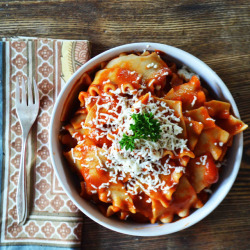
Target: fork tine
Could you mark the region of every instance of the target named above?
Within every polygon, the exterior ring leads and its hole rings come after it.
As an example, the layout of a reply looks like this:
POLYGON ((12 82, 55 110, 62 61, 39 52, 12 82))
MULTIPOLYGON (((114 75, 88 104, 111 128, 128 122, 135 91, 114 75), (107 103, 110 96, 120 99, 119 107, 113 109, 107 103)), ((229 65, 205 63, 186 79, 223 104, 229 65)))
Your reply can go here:
POLYGON ((33 78, 34 92, 35 96, 34 101, 35 104, 39 102, 39 93, 35 79, 36 78, 33 78))
POLYGON ((24 77, 22 77, 22 98, 21 102, 25 103, 24 102, 27 104, 26 94, 26 90, 25 85, 24 77))
POLYGON ((32 87, 30 79, 28 77, 27 81, 28 85, 28 105, 33 104, 33 98, 32 87))
POLYGON ((15 94, 16 104, 20 104, 20 97, 19 84, 18 79, 15 84, 16 84, 16 90, 15 94))

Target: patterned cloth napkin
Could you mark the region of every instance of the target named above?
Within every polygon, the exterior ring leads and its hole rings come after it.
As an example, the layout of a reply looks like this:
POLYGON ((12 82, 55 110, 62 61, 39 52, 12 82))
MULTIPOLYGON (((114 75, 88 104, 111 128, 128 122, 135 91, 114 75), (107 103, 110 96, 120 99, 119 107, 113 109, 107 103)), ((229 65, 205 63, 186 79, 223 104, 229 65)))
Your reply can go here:
POLYGON ((2 184, 1 197, 1 226, 0 245, 34 245, 74 247, 80 245, 81 237, 81 213, 65 194, 56 177, 51 164, 49 152, 48 138, 50 118, 55 101, 60 91, 71 75, 83 64, 89 59, 90 54, 88 41, 77 41, 18 37, 18 38, 1 39, 0 44, 0 73, 0 82, 2 74, 3 83, 1 85, 3 89, 3 98, 1 98, 3 107, 3 135, 2 139, 3 147, 2 171, 1 180, 2 184), (27 166, 29 199, 29 215, 26 224, 22 226, 17 225, 16 200, 17 183, 18 179, 21 147, 21 136, 22 132, 15 108, 15 83, 21 81, 22 77, 31 79, 35 78, 39 89, 40 99, 40 109, 37 121, 32 128, 27 144, 27 166), (1 65, 1 56, 2 58, 2 68, 1 65))

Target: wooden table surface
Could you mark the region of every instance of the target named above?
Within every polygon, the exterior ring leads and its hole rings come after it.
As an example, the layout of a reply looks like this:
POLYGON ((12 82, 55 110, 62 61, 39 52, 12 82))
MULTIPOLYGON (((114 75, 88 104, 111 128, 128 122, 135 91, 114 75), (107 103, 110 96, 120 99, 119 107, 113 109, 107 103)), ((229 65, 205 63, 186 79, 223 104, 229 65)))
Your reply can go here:
MULTIPOLYGON (((238 106, 242 119, 245 123, 250 124, 250 76, 249 72, 250 60, 250 2, 245 0, 232 1, 224 0, 197 1, 193 0, 185 1, 143 0, 99 1, 95 0, 83 1, 78 0, 22 1, 0 1, 0 36, 30 36, 73 39, 88 39, 92 44, 92 56, 96 55, 105 50, 121 44, 144 41, 158 42, 171 45, 182 49, 198 57, 216 71, 229 88, 238 106)), ((203 220, 190 228, 175 234, 157 237, 136 237, 123 235, 106 229, 84 216, 83 237, 82 243, 83 249, 250 249, 250 128, 244 134, 244 150, 241 168, 235 183, 227 197, 215 211, 203 220)))

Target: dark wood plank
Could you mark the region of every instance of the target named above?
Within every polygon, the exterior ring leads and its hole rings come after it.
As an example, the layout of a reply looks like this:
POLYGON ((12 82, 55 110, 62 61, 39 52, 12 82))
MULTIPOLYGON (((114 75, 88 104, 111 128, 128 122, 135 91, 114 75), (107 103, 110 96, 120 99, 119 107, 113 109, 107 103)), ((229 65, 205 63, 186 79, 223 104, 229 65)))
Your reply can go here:
MULTIPOLYGON (((203 1, 166 1, 162 0, 154 1, 145 0, 103 1, 92 0, 86 1, 69 0, 61 1, 57 0, 47 1, 0 1, 0 33, 1 37, 10 36, 31 36, 73 39, 89 39, 92 44, 92 56, 96 55, 105 50, 115 46, 131 42, 148 41, 163 43, 175 46, 190 52, 208 64, 212 69, 216 71, 228 87, 236 101, 243 121, 250 124, 250 74, 249 70, 250 62, 250 49, 249 45, 250 37, 250 6, 249 1, 242 0, 236 1, 219 0, 203 1)), ((103 228, 84 216, 83 235, 83 249, 205 249, 250 249, 250 243, 249 239, 250 231, 250 129, 244 132, 244 152, 240 172, 232 189, 224 201, 215 211, 202 221, 188 229, 175 234, 158 237, 136 237, 124 235, 103 228)))

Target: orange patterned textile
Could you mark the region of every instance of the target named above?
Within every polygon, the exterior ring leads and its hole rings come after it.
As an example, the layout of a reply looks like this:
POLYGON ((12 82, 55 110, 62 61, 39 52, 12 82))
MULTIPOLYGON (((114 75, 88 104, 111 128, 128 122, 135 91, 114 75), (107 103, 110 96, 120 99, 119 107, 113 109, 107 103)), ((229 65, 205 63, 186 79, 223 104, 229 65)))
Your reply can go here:
MULTIPOLYGON (((65 149, 64 154, 72 170, 78 174, 82 187, 81 196, 94 202, 107 217, 115 214, 122 220, 129 218, 143 222, 148 221, 152 223, 159 222, 166 223, 174 221, 174 216, 185 217, 189 215, 191 209, 202 207, 208 198, 208 193, 212 184, 218 181, 219 175, 218 163, 222 162, 228 148, 231 144, 234 135, 246 129, 247 125, 233 116, 230 111, 230 104, 216 100, 212 100, 207 91, 201 85, 199 77, 184 68, 177 70, 176 66, 169 67, 167 63, 155 52, 146 51, 141 54, 127 54, 123 53, 118 57, 102 64, 102 69, 96 72, 88 72, 84 74, 80 83, 85 90, 79 93, 79 107, 63 126, 59 137, 65 149)), ((66 109, 72 104, 69 100, 66 109)), ((67 121, 63 115, 62 121, 67 121)))
POLYGON ((48 140, 49 126, 50 118, 55 101, 65 83, 72 74, 83 64, 89 59, 89 41, 83 41, 25 38, 9 38, 3 40, 4 47, 3 56, 5 66, 3 75, 4 103, 4 126, 3 149, 5 155, 3 163, 2 184, 3 184, 1 210, 2 208, 1 221, 1 245, 22 245, 31 244, 35 245, 66 246, 70 247, 79 246, 81 241, 81 228, 82 215, 64 192, 57 179, 53 170, 50 160, 48 140), (22 132, 19 121, 16 114, 15 103, 15 84, 21 81, 22 77, 36 80, 39 89, 40 101, 40 108, 37 121, 33 127, 27 145, 27 158, 28 188, 31 191, 29 197, 30 209, 27 221, 22 227, 17 224, 16 204, 15 203, 20 160, 21 144, 21 136, 22 132))

